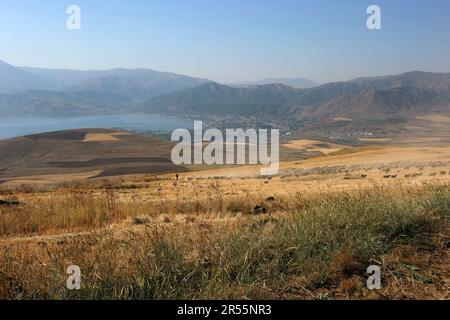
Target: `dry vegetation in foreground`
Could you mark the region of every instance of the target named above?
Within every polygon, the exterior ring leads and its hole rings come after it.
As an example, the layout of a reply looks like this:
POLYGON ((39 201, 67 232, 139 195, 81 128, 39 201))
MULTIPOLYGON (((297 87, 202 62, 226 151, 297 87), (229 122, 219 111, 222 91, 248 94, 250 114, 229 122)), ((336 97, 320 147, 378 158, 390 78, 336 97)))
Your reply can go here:
POLYGON ((217 187, 207 199, 143 201, 137 198, 130 202, 121 201, 114 189, 105 189, 92 194, 84 190, 62 190, 15 207, 0 207, 0 297, 6 299, 226 299, 238 298, 277 299, 427 298, 449 299, 449 247, 450 185, 391 189, 379 188, 341 193, 284 195, 265 203, 268 214, 256 215, 247 214, 252 206, 263 199, 244 197, 224 198, 217 187), (382 267, 383 289, 375 292, 366 290, 366 268, 374 263, 382 267), (66 291, 66 267, 72 264, 80 266, 82 273, 82 290, 66 291))

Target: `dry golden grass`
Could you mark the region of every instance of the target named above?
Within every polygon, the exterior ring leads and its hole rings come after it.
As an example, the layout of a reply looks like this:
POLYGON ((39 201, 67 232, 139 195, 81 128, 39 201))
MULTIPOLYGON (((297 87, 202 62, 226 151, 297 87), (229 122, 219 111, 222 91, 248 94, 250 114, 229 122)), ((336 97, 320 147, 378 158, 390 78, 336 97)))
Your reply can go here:
POLYGON ((323 154, 329 154, 340 150, 346 147, 346 146, 331 143, 327 143, 316 140, 312 140, 305 139, 301 140, 292 140, 287 143, 282 146, 284 146, 291 149, 307 151, 308 152, 319 152, 323 154))
POLYGON ((83 141, 84 142, 116 142, 121 140, 119 139, 112 134, 100 133, 87 133, 83 141))
POLYGON ((353 121, 353 119, 346 117, 336 117, 332 119, 335 121, 353 121))
POLYGON ((279 176, 270 178, 257 176, 257 167, 226 168, 201 172, 182 173, 178 182, 173 175, 127 177, 113 180, 97 180, 44 189, 22 186, 17 189, 3 190, 1 198, 20 201, 20 206, 0 206, 0 297, 15 299, 196 299, 200 298, 321 299, 449 299, 449 276, 450 148, 425 147, 405 148, 400 146, 356 149, 304 161, 282 163, 279 176), (383 290, 372 292, 365 287, 367 265, 377 264, 382 268, 383 290), (72 264, 80 265, 82 272, 82 291, 68 291, 65 287, 66 267, 72 264), (251 210, 256 204, 265 207, 266 214, 252 214, 251 210))
POLYGON ((128 132, 122 131, 118 131, 120 132, 104 133, 87 133, 83 141, 84 142, 116 142, 121 141, 119 136, 126 136, 131 134, 128 132))
POLYGON ((124 189, 65 190, 28 196, 18 208, 2 208, 2 239, 0 243, 0 295, 4 298, 63 298, 126 299, 149 298, 159 299, 198 298, 321 298, 325 294, 331 298, 409 298, 420 297, 422 286, 408 277, 418 277, 426 283, 430 295, 423 298, 444 298, 448 293, 448 224, 450 209, 450 186, 390 189, 381 188, 347 193, 299 193, 276 198, 272 201, 250 197, 224 197, 217 183, 205 199, 161 199, 157 203, 136 197, 130 202, 120 196, 124 189), (364 286, 364 269, 373 263, 382 265, 387 281, 384 291, 371 293, 364 286), (64 289, 65 268, 71 264, 79 265, 83 271, 83 290, 76 292, 64 289), (407 277, 393 271, 403 269, 405 264, 423 269, 407 277), (250 209, 255 203, 267 207, 267 215, 250 215, 250 209), (416 263, 404 253, 404 245, 421 252, 416 263), (432 248, 423 253, 422 243, 432 248), (416 292, 411 292, 413 282, 416 292))
POLYGON ((437 114, 432 114, 430 115, 418 116, 417 119, 425 120, 427 121, 439 123, 446 124, 450 124, 450 117, 445 116, 437 114))
POLYGON ((102 172, 102 170, 93 170, 77 173, 72 173, 59 175, 55 174, 49 175, 42 175, 26 176, 18 178, 4 179, 6 180, 2 185, 3 187, 10 188, 15 188, 24 185, 36 186, 36 187, 63 183, 69 181, 85 181, 90 178, 96 176, 102 172))
POLYGON ((393 140, 390 138, 379 138, 373 137, 375 138, 360 138, 357 140, 364 142, 387 142, 393 140))

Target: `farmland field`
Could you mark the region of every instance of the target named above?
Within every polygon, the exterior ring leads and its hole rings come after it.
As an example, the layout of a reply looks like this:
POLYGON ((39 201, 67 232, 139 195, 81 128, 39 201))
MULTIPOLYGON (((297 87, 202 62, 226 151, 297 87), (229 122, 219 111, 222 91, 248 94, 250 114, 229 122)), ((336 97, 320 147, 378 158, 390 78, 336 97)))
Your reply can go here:
MULTIPOLYGON (((0 225, 0 295, 4 298, 68 298, 123 299, 140 298, 161 299, 196 298, 347 299, 446 299, 449 293, 449 279, 450 146, 440 144, 384 145, 352 147, 308 140, 288 143, 284 146, 297 151, 320 148, 321 155, 312 158, 282 161, 278 176, 261 178, 258 166, 229 167, 218 169, 192 168, 187 172, 163 174, 140 165, 127 171, 111 168, 108 177, 101 178, 103 171, 81 172, 75 175, 63 173, 45 177, 9 178, 0 185, 1 199, 18 201, 19 205, 2 205, 0 225), (79 265, 83 273, 83 289, 76 292, 64 290, 65 268, 71 264, 79 265), (366 267, 376 264, 382 268, 383 290, 371 291, 366 288, 366 267), (261 212, 254 211, 255 207, 264 208, 261 212), (28 185, 26 179, 31 179, 35 182, 28 185)), ((82 165, 88 169, 97 164, 136 163, 136 159, 121 158, 103 163, 100 158, 82 165)), ((66 167, 77 167, 77 163, 66 163, 66 167)), ((155 159, 141 158, 144 163, 155 159)), ((106 136, 96 136, 95 142, 106 136)))

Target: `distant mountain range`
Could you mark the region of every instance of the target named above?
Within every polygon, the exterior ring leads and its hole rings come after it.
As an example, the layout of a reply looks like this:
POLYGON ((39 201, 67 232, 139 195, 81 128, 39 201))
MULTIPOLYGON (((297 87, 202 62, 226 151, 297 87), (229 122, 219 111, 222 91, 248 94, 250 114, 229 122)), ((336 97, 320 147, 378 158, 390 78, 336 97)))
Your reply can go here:
POLYGON ((0 60, 0 109, 1 113, 15 114, 27 113, 46 115, 70 114, 70 110, 73 109, 73 114, 86 113, 114 112, 122 108, 129 109, 133 103, 144 101, 149 98, 197 86, 211 81, 172 73, 154 71, 147 69, 120 69, 83 71, 75 70, 58 70, 24 67, 15 67, 0 60))
POLYGON ((263 79, 254 81, 246 81, 230 84, 230 86, 243 87, 253 86, 257 85, 276 84, 283 84, 295 88, 302 88, 302 89, 315 87, 317 84, 309 79, 303 78, 267 78, 263 79))
POLYGON ((390 76, 359 78, 348 81, 331 83, 305 88, 298 88, 303 80, 291 79, 294 83, 290 86, 282 83, 256 84, 284 79, 270 79, 244 84, 224 85, 207 80, 180 75, 143 69, 116 69, 100 71, 54 70, 34 68, 19 68, 0 61, 0 112, 4 115, 21 115, 66 116, 123 112, 142 112, 181 115, 218 116, 252 116, 268 121, 285 121, 305 128, 324 127, 345 127, 364 128, 372 126, 382 127, 384 121, 402 123, 421 115, 434 113, 450 114, 450 73, 434 73, 417 71, 390 76))
POLYGON ((80 116, 84 115, 117 112, 121 110, 120 106, 123 102, 122 97, 106 96, 98 98, 85 95, 79 95, 61 91, 35 90, 29 90, 11 94, 0 95, 0 113, 4 116, 25 116, 29 115, 38 116, 80 116))
POLYGON ((152 98, 142 104, 140 111, 176 114, 252 115, 266 119, 283 119, 290 122, 296 122, 307 128, 313 128, 319 126, 332 127, 343 126, 348 127, 350 120, 353 128, 383 128, 383 121, 404 123, 420 115, 436 113, 443 114, 450 114, 450 73, 410 72, 398 75, 372 78, 362 78, 344 82, 339 82, 326 84, 307 89, 299 89, 280 84, 276 84, 246 87, 232 87, 214 83, 209 83, 167 95, 152 98))
POLYGON ((21 69, 8 64, 0 60, 0 94, 9 93, 14 93, 19 91, 23 91, 33 89, 51 89, 51 84, 47 80, 43 79, 36 75, 28 72, 21 69))
POLYGON ((147 69, 117 69, 94 71, 62 70, 54 70, 24 67, 20 69, 39 77, 52 84, 54 90, 63 90, 75 93, 95 92, 105 94, 112 94, 119 95, 128 100, 137 101, 164 94, 170 93, 199 85, 211 81, 206 79, 201 79, 172 73, 155 71, 147 69))
POLYGON ((264 112, 270 115, 283 110, 285 106, 289 106, 299 96, 299 90, 282 84, 275 84, 247 87, 232 87, 215 83, 208 83, 199 86, 171 94, 161 96, 150 99, 140 106, 141 111, 149 112, 179 114, 205 114, 228 115, 257 115, 264 112))

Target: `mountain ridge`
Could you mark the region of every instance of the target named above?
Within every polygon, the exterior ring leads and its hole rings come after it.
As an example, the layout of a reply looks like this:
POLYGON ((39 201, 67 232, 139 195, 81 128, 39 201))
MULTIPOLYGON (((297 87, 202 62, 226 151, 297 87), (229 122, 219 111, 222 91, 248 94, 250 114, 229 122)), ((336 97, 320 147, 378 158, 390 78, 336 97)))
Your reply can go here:
POLYGON ((164 72, 141 68, 130 69, 118 68, 102 70, 50 69, 30 67, 15 67, 3 61, 0 65, 0 94, 13 94, 34 89, 54 91, 97 91, 100 93, 117 93, 117 89, 122 92, 122 96, 134 101, 141 99, 142 101, 151 97, 181 90, 209 82, 211 80, 199 78, 168 72, 164 72), (111 86, 111 78, 122 81, 122 86, 111 86))
POLYGON ((349 126, 348 122, 336 122, 334 118, 354 118, 353 127, 365 127, 364 123, 372 123, 376 120, 378 126, 382 125, 383 119, 393 122, 406 122, 419 115, 434 113, 450 114, 450 73, 411 72, 392 76, 369 78, 362 78, 351 81, 330 83, 307 89, 297 89, 282 85, 266 85, 246 87, 232 87, 215 83, 192 88, 171 94, 150 99, 141 105, 141 111, 175 114, 222 115, 229 114, 237 116, 254 116, 261 117, 266 120, 282 120, 300 128, 306 123, 311 127, 327 124, 334 128, 340 125, 344 128, 349 126))
POLYGON ((129 69, 91 70, 85 71, 62 69, 57 70, 25 67, 20 68, 1 62, 0 70, 0 112, 4 115, 17 115, 70 116, 125 112, 142 112, 203 117, 254 117, 266 122, 287 123, 294 129, 302 128, 306 124, 313 126, 323 124, 329 124, 334 128, 339 125, 348 127, 348 121, 335 121, 334 118, 349 118, 361 121, 353 121, 352 125, 356 127, 361 123, 367 123, 374 119, 381 123, 383 119, 405 122, 419 115, 434 113, 450 114, 450 73, 437 73, 421 71, 414 71, 394 75, 356 78, 346 81, 328 83, 308 88, 296 88, 280 83, 241 86, 227 85, 204 79, 146 69, 129 69), (61 90, 55 90, 55 83, 59 83, 61 90), (17 91, 21 86, 27 90, 17 91))
POLYGON ((295 88, 303 89, 310 88, 317 86, 318 84, 311 80, 305 78, 299 77, 295 77, 293 78, 267 78, 251 81, 242 81, 229 84, 227 85, 231 86, 240 87, 245 87, 258 85, 275 84, 283 84, 295 88))

